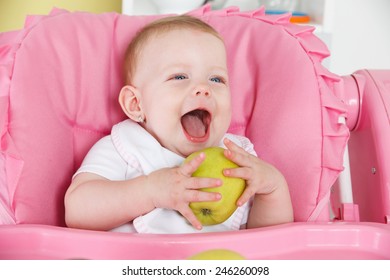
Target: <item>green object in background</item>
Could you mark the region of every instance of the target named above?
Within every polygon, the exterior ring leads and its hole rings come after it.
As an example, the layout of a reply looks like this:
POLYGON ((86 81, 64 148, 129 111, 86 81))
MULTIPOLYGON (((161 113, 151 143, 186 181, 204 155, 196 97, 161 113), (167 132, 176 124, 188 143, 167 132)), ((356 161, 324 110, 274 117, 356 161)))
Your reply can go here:
POLYGON ((0 32, 2 32, 20 29, 24 26, 25 17, 28 15, 47 15, 54 7, 61 8, 71 11, 86 11, 94 13, 113 12, 121 13, 122 7, 122 0, 0 0, 0 32))

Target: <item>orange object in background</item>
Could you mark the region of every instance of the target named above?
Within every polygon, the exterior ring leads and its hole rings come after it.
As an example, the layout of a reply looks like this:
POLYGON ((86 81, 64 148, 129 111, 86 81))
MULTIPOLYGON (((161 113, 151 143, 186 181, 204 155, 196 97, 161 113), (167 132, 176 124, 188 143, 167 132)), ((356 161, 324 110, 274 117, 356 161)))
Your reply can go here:
POLYGON ((295 15, 293 14, 290 20, 290 22, 295 23, 309 23, 310 21, 310 16, 309 16, 305 14, 299 15, 295 15))
MULTIPOLYGON (((308 14, 300 12, 290 12, 292 15, 290 22, 295 23, 309 23, 310 21, 310 17, 308 14)), ((272 15, 276 15, 289 13, 288 11, 280 10, 266 10, 266 14, 272 15)))

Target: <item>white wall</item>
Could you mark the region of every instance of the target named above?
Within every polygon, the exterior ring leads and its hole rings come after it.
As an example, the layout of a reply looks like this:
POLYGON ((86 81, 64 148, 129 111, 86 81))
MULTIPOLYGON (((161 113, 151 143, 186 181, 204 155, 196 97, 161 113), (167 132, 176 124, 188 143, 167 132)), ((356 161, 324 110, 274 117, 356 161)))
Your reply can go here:
POLYGON ((342 75, 348 75, 359 69, 390 69, 390 0, 328 0, 333 2, 334 14, 325 19, 332 22, 327 22, 332 26, 331 45, 330 71, 342 75))

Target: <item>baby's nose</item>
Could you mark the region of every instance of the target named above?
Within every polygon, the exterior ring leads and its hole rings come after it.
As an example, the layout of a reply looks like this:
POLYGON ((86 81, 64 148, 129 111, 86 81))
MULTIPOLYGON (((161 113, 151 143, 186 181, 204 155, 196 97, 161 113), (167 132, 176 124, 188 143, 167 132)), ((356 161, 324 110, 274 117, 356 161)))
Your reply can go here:
POLYGON ((211 95, 211 91, 210 90, 207 86, 201 85, 197 87, 196 87, 194 91, 195 95, 198 96, 203 96, 207 97, 211 95))
POLYGON ((197 91, 196 94, 198 97, 200 95, 209 96, 210 93, 207 91, 197 91))

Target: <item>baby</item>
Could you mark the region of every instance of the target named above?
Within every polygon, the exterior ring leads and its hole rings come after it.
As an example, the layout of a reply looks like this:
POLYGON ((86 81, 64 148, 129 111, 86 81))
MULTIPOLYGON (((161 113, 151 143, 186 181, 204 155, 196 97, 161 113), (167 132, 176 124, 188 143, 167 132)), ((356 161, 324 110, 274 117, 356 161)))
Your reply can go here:
POLYGON ((212 27, 200 20, 186 15, 163 18, 151 23, 139 32, 128 47, 125 60, 126 82, 119 95, 119 102, 123 111, 129 118, 112 127, 111 134, 98 141, 89 152, 74 177, 65 197, 66 222, 69 227, 98 230, 116 230, 145 233, 183 233, 237 230, 241 228, 253 228, 284 223, 293 221, 293 212, 288 187, 283 175, 274 167, 257 157, 252 145, 247 138, 227 133, 231 118, 231 105, 225 45, 222 38, 212 27), (212 178, 196 178, 191 176, 206 157, 203 153, 183 165, 184 158, 195 151, 212 146, 225 147, 225 156, 237 164, 239 168, 223 170, 225 176, 243 178, 246 182, 246 189, 237 201, 237 209, 228 220, 219 225, 203 226, 190 209, 189 203, 197 201, 218 201, 222 196, 216 192, 203 192, 198 189, 221 186, 221 180, 212 178))

